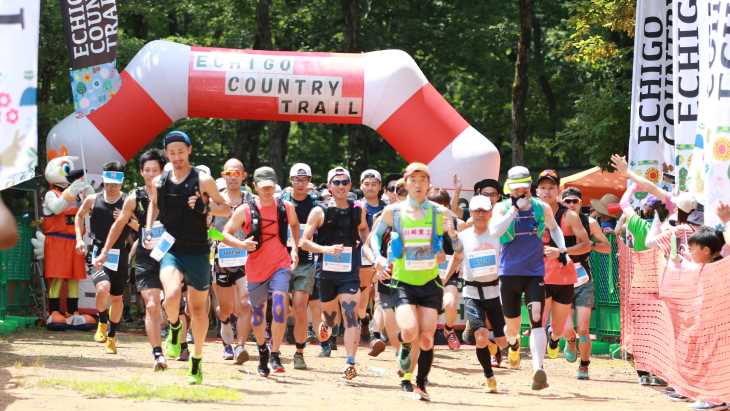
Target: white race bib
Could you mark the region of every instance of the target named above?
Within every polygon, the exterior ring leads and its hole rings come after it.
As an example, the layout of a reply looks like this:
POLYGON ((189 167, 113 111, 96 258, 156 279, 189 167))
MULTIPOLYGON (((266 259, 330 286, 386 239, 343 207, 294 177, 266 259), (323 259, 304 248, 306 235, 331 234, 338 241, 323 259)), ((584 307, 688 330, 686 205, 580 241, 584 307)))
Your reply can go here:
POLYGON ((497 272, 496 250, 492 249, 485 249, 472 252, 467 257, 467 264, 474 277, 478 277, 486 275, 496 274, 497 272))
POLYGON ((436 261, 435 256, 432 252, 431 244, 429 244, 417 247, 405 247, 405 266, 406 270, 426 270, 433 269, 436 265, 436 261))
POLYGON ((154 259, 159 262, 170 249, 173 245, 175 241, 174 237, 165 231, 161 236, 158 243, 150 253, 150 257, 154 259))
POLYGON ((108 252, 106 261, 103 266, 113 271, 118 271, 119 264, 120 258, 120 249, 110 249, 108 252))
POLYGON ((438 265, 439 272, 439 276, 443 278, 446 276, 447 272, 448 265, 452 259, 454 257, 451 255, 446 255, 446 257, 444 261, 438 265))
POLYGON ((579 263, 574 263, 574 266, 576 270, 577 275, 577 279, 575 284, 574 285, 575 289, 576 288, 588 282, 590 278, 586 269, 579 263))
POLYGON ((244 249, 226 246, 224 243, 220 243, 217 250, 218 258, 218 265, 222 268, 243 267, 247 261, 248 251, 244 249))
POLYGON ((322 269, 323 271, 338 272, 352 272, 352 247, 343 247, 342 252, 338 255, 323 253, 323 264, 322 269))
MULTIPOLYGON (((150 241, 154 248, 158 244, 160 239, 165 231, 164 227, 159 221, 155 221, 152 227, 149 231, 151 235, 151 239, 150 241)), ((148 232, 147 228, 142 226, 143 233, 142 231, 142 238, 145 239, 148 232)))

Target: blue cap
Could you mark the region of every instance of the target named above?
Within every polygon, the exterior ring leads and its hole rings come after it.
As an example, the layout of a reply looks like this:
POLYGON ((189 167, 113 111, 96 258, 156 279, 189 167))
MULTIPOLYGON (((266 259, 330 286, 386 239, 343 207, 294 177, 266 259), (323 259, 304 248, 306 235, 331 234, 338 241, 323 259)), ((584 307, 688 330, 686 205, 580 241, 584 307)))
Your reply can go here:
POLYGON ((167 145, 174 142, 182 142, 191 147, 191 141, 189 137, 185 132, 177 130, 173 130, 167 134, 164 138, 164 147, 166 148, 167 145))

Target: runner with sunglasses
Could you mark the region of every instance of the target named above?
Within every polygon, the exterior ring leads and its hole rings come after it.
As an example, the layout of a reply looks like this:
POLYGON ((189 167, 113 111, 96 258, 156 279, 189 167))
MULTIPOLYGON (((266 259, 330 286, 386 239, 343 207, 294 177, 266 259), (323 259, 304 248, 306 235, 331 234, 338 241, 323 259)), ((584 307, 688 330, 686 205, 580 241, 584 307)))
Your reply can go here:
MULTIPOLYGON (((577 331, 573 327, 572 315, 568 316, 565 335, 567 343, 564 350, 565 359, 569 362, 575 362, 577 358, 576 351, 580 353, 580 363, 576 375, 577 379, 589 379, 588 367, 590 363, 591 352, 590 329, 590 323, 592 311, 595 302, 591 268, 589 264, 589 258, 590 252, 582 254, 571 256, 572 260, 581 264, 585 271, 585 275, 579 275, 574 286, 574 294, 572 306, 575 311, 577 331), (576 348, 576 334, 579 342, 576 348)), ((591 251, 606 254, 611 254, 611 245, 603 232, 602 228, 596 220, 581 213, 582 201, 582 193, 580 189, 571 187, 564 190, 561 195, 563 205, 568 209, 578 214, 582 224, 589 233, 591 242, 591 251)), ((566 235, 566 245, 569 245, 572 240, 566 235)))
POLYGON ((506 335, 509 346, 508 358, 511 368, 520 368, 520 347, 519 334, 521 323, 521 312, 522 298, 524 293, 531 328, 529 345, 532 357, 532 390, 540 390, 548 387, 547 376, 543 368, 547 339, 543 324, 545 262, 544 255, 543 234, 547 231, 557 245, 558 259, 564 264, 568 263, 563 233, 555 220, 551 206, 532 196, 530 191, 532 180, 529 170, 522 166, 516 166, 509 169, 504 191, 511 197, 496 205, 489 224, 491 233, 500 237, 501 247, 499 260, 500 294, 502 307, 506 322, 506 335))
MULTIPOLYGON (((574 286, 578 277, 578 272, 586 274, 585 269, 580 262, 569 258, 567 262, 558 260, 561 256, 561 251, 546 232, 542 237, 545 248, 545 307, 543 319, 543 324, 547 324, 548 316, 552 324, 548 329, 548 342, 547 353, 550 359, 558 358, 559 351, 559 341, 564 333, 566 321, 570 315, 574 294, 574 286)), ((581 256, 590 252, 591 244, 586 228, 584 227, 578 214, 559 203, 559 190, 560 180, 558 174, 554 170, 548 169, 541 172, 538 177, 537 196, 553 210, 555 219, 563 234, 566 251, 569 256, 581 256)))
MULTIPOLYGON (((314 258, 313 254, 300 248, 299 252, 299 263, 292 273, 292 279, 290 287, 292 294, 292 305, 294 312, 294 335, 296 350, 292 360, 295 369, 306 369, 307 365, 304 359, 304 350, 307 338, 308 314, 310 295, 314 292, 315 276, 314 258)), ((307 164, 297 163, 291 167, 289 175, 292 188, 291 192, 286 192, 281 199, 291 202, 294 206, 300 225, 300 233, 304 232, 305 224, 310 213, 316 206, 316 200, 309 193, 312 175, 311 169, 307 164)), ((298 246, 292 242, 288 245, 294 249, 298 246)), ((319 321, 313 317, 313 321, 319 321)))
MULTIPOLYGON (((214 254, 213 269, 213 288, 217 302, 215 309, 216 314, 220 322, 220 333, 224 348, 223 359, 228 360, 233 360, 240 365, 250 358, 245 348, 245 344, 251 329, 251 320, 252 312, 247 289, 244 264, 227 257, 226 246, 219 241, 214 241, 212 245, 214 254), (235 350, 232 346, 234 337, 232 321, 236 320, 237 342, 235 350)), ((245 202, 251 201, 253 197, 250 192, 242 190, 242 185, 248 175, 242 162, 234 157, 225 162, 221 174, 226 186, 220 191, 222 196, 231 207, 232 211, 245 202)), ((222 231, 229 218, 225 217, 214 217, 212 224, 217 230, 222 231)), ((243 237, 243 232, 238 232, 239 239, 243 237)))
MULTIPOLYGON (((359 271, 361 255, 360 248, 367 238, 369 233, 365 209, 347 197, 352 185, 349 171, 341 167, 336 167, 328 172, 327 181, 329 190, 333 196, 332 200, 326 204, 321 204, 310 212, 301 243, 302 248, 311 252, 320 254, 320 259, 317 263, 317 275, 319 279, 321 309, 323 322, 318 333, 320 341, 327 340, 336 324, 337 312, 341 309, 345 331, 344 339, 347 355, 343 378, 349 381, 357 376, 355 360, 359 339, 359 322, 357 316, 357 306, 359 301, 360 285, 359 271), (316 240, 313 238, 316 230, 316 240)), ((372 258, 370 251, 365 250, 366 256, 372 258)))

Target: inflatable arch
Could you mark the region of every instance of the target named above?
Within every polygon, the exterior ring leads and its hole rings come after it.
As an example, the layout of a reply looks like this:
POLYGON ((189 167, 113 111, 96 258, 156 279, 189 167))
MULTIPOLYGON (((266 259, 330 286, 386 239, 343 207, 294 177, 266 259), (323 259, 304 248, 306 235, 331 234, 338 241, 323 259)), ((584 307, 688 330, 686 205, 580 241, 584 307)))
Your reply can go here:
POLYGON ((140 50, 121 74, 123 86, 109 102, 87 116, 70 115, 53 127, 48 136, 48 148, 57 149, 64 144, 71 155, 80 155, 83 144, 88 172, 97 174, 104 163, 112 160, 126 162, 174 121, 187 117, 209 117, 231 119, 294 121, 366 125, 375 130, 408 161, 422 161, 432 168, 434 185, 450 187, 453 173, 458 172, 466 187, 483 178, 498 176, 500 156, 494 145, 461 117, 427 80, 412 58, 401 50, 392 50, 355 54, 245 50, 193 47, 158 39, 149 43, 140 50))

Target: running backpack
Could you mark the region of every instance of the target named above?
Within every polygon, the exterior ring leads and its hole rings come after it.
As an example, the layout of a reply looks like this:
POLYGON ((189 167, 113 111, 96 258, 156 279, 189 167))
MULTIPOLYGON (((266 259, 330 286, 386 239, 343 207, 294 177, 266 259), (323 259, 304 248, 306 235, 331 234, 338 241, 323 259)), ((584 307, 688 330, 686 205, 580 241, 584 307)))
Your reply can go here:
MULTIPOLYGON (((317 205, 323 210, 324 216, 324 221, 322 225, 318 230, 317 235, 318 243, 322 244, 331 245, 338 238, 348 238, 347 232, 339 237, 335 235, 341 228, 336 225, 336 214, 337 208, 332 200, 329 202, 323 202, 317 205)), ((352 231, 349 235, 352 240, 352 246, 355 247, 359 240, 359 232, 358 228, 361 222, 361 209, 360 204, 348 198, 348 209, 352 231)))
MULTIPOLYGON (((263 242, 262 231, 262 220, 260 211, 254 198, 250 198, 245 202, 249 207, 251 225, 251 229, 248 234, 254 237, 258 247, 253 252, 257 252, 263 242)), ((286 247, 288 236, 288 221, 286 209, 284 201, 280 199, 276 199, 277 215, 277 222, 279 226, 278 235, 280 242, 286 247)))
MULTIPOLYGON (((393 230, 396 235, 391 235, 391 241, 392 243, 391 250, 395 259, 402 257, 404 247, 401 229, 400 203, 396 203, 393 208, 393 230)), ((438 211, 436 206, 432 203, 431 210, 431 222, 432 234, 431 241, 432 251, 434 254, 442 250, 443 246, 442 236, 438 235, 437 223, 438 219, 438 211)))
MULTIPOLYGON (((530 198, 532 209, 537 225, 537 229, 536 233, 537 237, 541 239, 543 235, 545 227, 544 220, 544 210, 538 199, 530 198)), ((511 223, 505 233, 500 238, 500 244, 506 244, 515 239, 515 228, 516 218, 511 223)), ((512 206, 512 201, 509 199, 501 202, 502 206, 505 211, 509 210, 512 206)))

